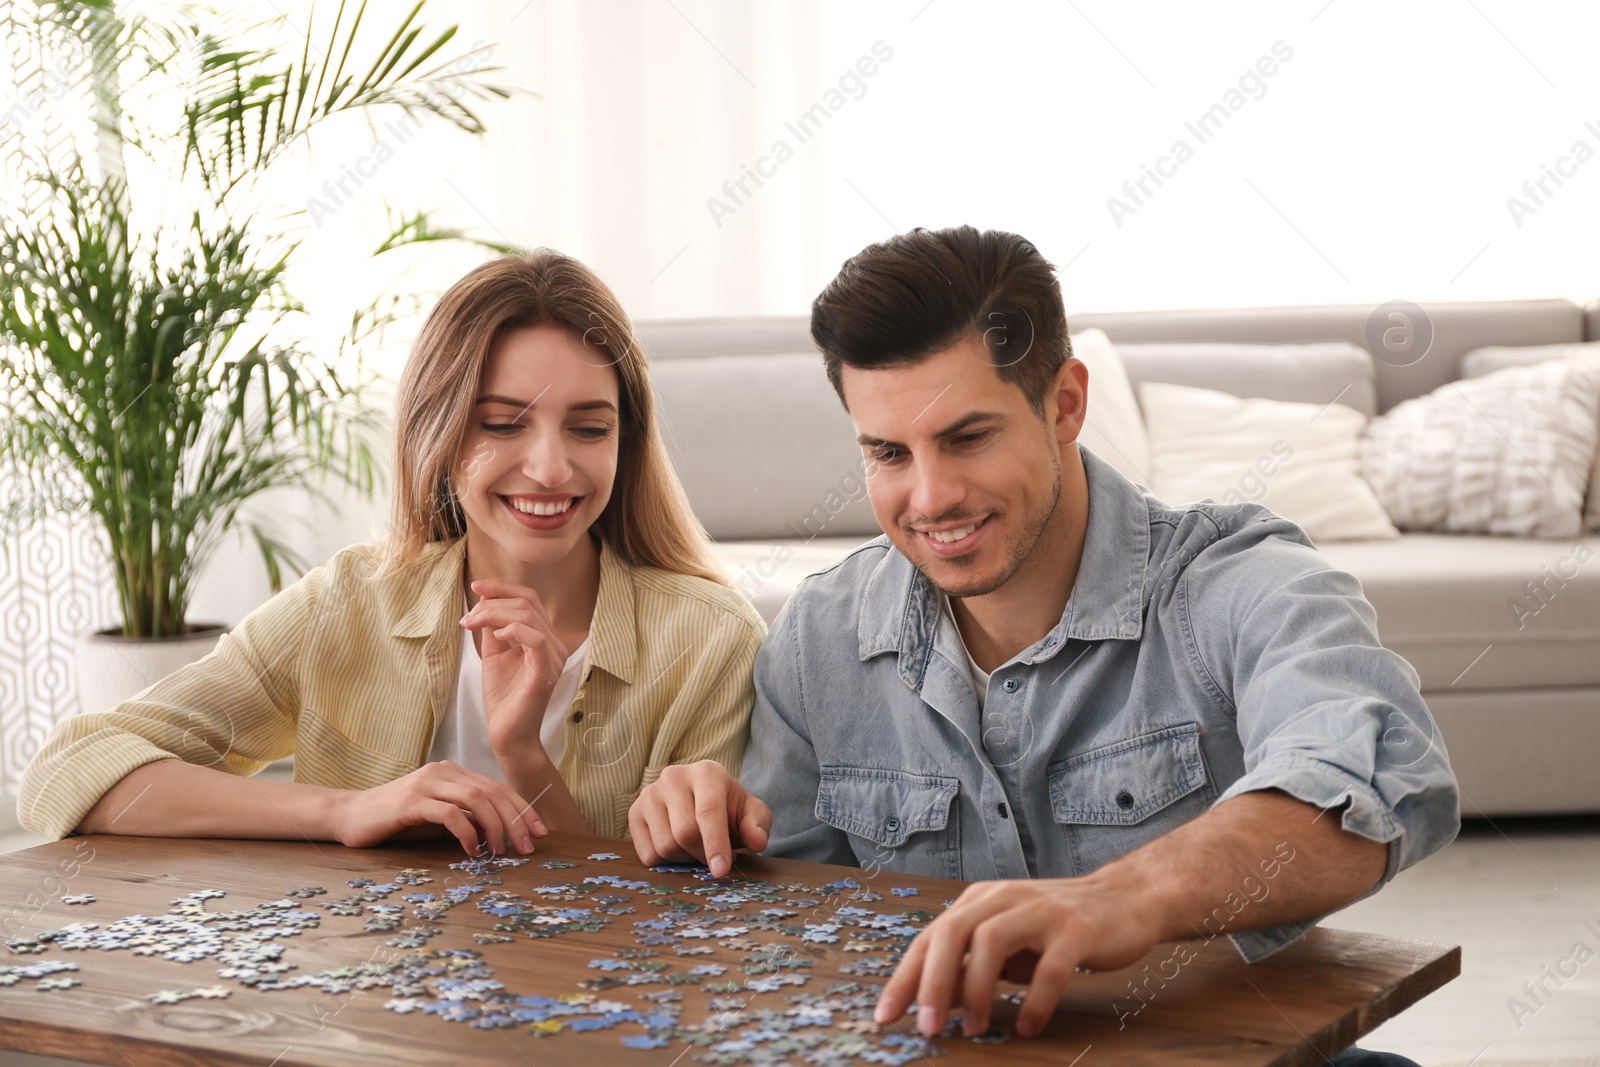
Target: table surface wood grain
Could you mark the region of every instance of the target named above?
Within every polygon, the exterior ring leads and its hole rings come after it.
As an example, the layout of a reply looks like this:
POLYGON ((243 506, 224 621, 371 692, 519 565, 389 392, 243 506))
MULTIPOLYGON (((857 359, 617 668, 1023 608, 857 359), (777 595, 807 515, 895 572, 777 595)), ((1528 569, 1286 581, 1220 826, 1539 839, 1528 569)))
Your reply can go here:
MULTIPOLYGON (((518 1029, 477 1029, 419 1013, 399 1014, 382 1007, 393 993, 383 986, 335 996, 313 987, 264 992, 218 978, 214 958, 185 964, 123 951, 78 950, 3 956, 13 966, 48 958, 78 962, 81 986, 43 992, 30 980, 0 990, 0 1047, 128 1067, 208 1065, 522 1064, 637 1064, 644 1067, 690 1066, 698 1050, 679 1043, 649 1051, 620 1047, 619 1037, 639 1026, 541 1037, 518 1029), (229 998, 156 1005, 146 998, 152 991, 218 985, 234 988, 229 998)), ((1295 1067, 1317 1064, 1460 974, 1460 947, 1320 928, 1268 960, 1247 966, 1225 937, 1161 944, 1134 968, 1076 976, 1044 1036, 980 1045, 959 1037, 939 1040, 949 1063, 1176 1065, 1226 1064, 1295 1067)), ((429 868, 435 881, 403 892, 435 890, 476 880, 448 866, 464 857, 454 841, 353 850, 329 843, 159 839, 93 835, 56 842, 0 857, 0 920, 10 941, 75 922, 110 923, 126 915, 163 915, 174 898, 210 886, 227 892, 207 910, 243 909, 280 898, 294 886, 323 885, 331 897, 352 894, 345 881, 363 877, 386 883, 403 868, 429 868), (63 905, 64 894, 94 895, 91 905, 63 905)), ((597 976, 587 962, 638 946, 627 916, 598 932, 476 945, 473 932, 492 932, 496 920, 470 904, 448 910, 427 948, 464 947, 478 951, 507 989, 524 996, 579 992, 577 982, 597 976)), ((701 885, 688 875, 649 872, 622 841, 551 834, 525 867, 504 871, 499 889, 532 896, 532 887, 599 873, 687 887, 701 885), (577 861, 578 870, 545 870, 537 864, 553 858, 577 861), (620 853, 623 859, 598 863, 585 859, 599 850, 620 853)), ((963 888, 959 882, 741 855, 735 874, 756 880, 824 885, 847 877, 866 881, 885 897, 876 910, 937 910, 963 888), (919 896, 901 899, 887 893, 894 886, 918 888, 919 896)), ((364 933, 360 919, 323 915, 320 927, 282 941, 300 975, 405 953, 383 947, 393 933, 364 933)), ((787 993, 825 988, 851 959, 836 945, 810 945, 813 983, 751 998, 751 1007, 788 1008, 787 993)), ((707 1015, 699 987, 682 985, 685 1024, 707 1015)), ((683 963, 715 960, 735 966, 740 953, 722 950, 683 963)), ((632 1002, 637 990, 621 987, 600 995, 632 1002)), ((1016 1009, 1000 1003, 996 1021, 1009 1022, 1016 1009)))

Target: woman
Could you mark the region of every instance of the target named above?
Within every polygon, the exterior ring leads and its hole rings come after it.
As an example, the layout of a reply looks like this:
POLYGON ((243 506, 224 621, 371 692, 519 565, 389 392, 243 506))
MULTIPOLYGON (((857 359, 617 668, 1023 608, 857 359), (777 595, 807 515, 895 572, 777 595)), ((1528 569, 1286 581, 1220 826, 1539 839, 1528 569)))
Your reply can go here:
POLYGON ((528 851, 547 828, 623 837, 631 800, 668 765, 708 758, 737 769, 754 692, 750 672, 765 627, 746 599, 726 586, 669 464, 655 420, 645 357, 615 296, 585 266, 566 256, 543 251, 486 262, 452 287, 430 314, 407 362, 396 403, 395 498, 387 542, 347 548, 247 617, 211 654, 109 711, 94 710, 59 723, 24 772, 17 809, 23 826, 52 838, 78 832, 335 840, 354 847, 448 830, 473 854, 483 837, 495 852, 528 851), (295 782, 257 781, 247 777, 293 753, 295 782))

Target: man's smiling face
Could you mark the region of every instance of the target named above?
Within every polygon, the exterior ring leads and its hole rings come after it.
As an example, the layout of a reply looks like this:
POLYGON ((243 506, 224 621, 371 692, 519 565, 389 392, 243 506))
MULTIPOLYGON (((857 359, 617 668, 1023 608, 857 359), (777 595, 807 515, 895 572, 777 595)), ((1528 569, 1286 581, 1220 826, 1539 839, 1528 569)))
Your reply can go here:
POLYGON ((1082 416, 1058 423, 1059 399, 1054 392, 1046 397, 1043 417, 1032 409, 1019 387, 1003 380, 976 333, 919 362, 882 369, 841 368, 841 383, 868 469, 869 495, 876 519, 898 549, 938 587, 954 598, 981 596, 999 590, 1029 558, 1054 516, 1062 494, 1061 448, 1076 437, 1082 416))

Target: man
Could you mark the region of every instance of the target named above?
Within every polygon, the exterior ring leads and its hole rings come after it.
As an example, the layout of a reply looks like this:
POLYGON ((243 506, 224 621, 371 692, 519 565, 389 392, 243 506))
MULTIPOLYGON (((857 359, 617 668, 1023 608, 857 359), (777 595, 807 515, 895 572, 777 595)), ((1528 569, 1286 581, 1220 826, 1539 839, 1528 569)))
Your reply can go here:
POLYGON ((1087 368, 1073 358, 1053 267, 1020 236, 964 228, 903 234, 857 254, 813 303, 812 332, 867 458, 870 502, 885 534, 802 584, 775 623, 755 665, 757 695, 742 783, 711 761, 666 770, 629 812, 633 839, 645 863, 696 856, 725 874, 737 846, 790 857, 976 881, 914 941, 878 1001, 879 1020, 895 1019, 915 1002, 921 1032, 936 1033, 956 1007, 969 1034, 986 1029, 997 977, 1031 983, 1016 1029, 1037 1034, 1077 967, 1114 970, 1137 961, 1158 942, 1227 932, 1247 961, 1259 960, 1452 840, 1460 824, 1455 782, 1410 665, 1378 643, 1373 612, 1354 578, 1323 561, 1298 527, 1255 504, 1167 506, 1075 444, 1086 417, 1087 368))

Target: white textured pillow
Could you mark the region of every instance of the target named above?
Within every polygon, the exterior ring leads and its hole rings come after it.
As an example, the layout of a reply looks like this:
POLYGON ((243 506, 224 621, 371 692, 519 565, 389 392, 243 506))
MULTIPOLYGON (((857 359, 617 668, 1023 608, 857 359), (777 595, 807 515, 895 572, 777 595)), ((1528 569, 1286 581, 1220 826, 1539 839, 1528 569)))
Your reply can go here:
MULTIPOLYGON (((1487 347, 1475 350, 1464 356, 1461 365, 1463 378, 1474 378, 1513 366, 1527 366, 1558 358, 1600 361, 1600 342, 1507 347, 1487 347)), ((1600 531, 1600 448, 1597 449, 1589 478, 1583 521, 1588 530, 1600 531)), ((1596 420, 1600 425, 1600 407, 1596 408, 1596 420)))
POLYGON ((1089 373, 1089 391, 1086 421, 1078 440, 1132 481, 1150 486, 1150 448, 1145 424, 1120 355, 1104 331, 1092 329, 1071 336, 1073 355, 1087 366, 1089 373))
POLYGON ((1477 378, 1447 383, 1426 396, 1405 401, 1373 422, 1362 444, 1363 471, 1394 521, 1404 528, 1562 538, 1576 536, 1582 528, 1582 505, 1598 437, 1595 411, 1600 402, 1600 363, 1557 360, 1526 367, 1513 367, 1477 378))
POLYGON ((1183 503, 1209 497, 1221 503, 1258 502, 1300 525, 1314 541, 1397 538, 1398 534, 1358 469, 1359 437, 1367 419, 1358 412, 1339 404, 1323 405, 1238 397, 1217 391, 1162 383, 1144 383, 1140 388, 1150 438, 1155 494, 1169 503, 1183 503))

